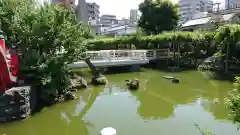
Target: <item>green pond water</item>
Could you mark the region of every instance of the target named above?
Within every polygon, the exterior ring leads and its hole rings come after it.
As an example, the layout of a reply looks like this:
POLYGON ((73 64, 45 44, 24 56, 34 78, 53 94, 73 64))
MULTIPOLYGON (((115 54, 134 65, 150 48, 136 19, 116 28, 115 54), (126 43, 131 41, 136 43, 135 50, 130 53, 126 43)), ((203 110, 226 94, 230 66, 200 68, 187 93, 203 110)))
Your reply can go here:
POLYGON ((9 135, 98 135, 101 129, 108 126, 114 127, 117 131, 117 135, 201 135, 194 125, 194 121, 198 123, 200 127, 211 131, 217 135, 239 135, 240 133, 232 122, 227 119, 228 112, 225 108, 223 103, 228 91, 232 89, 232 84, 227 81, 219 81, 207 79, 206 74, 195 71, 189 71, 178 73, 170 73, 151 70, 146 70, 142 72, 106 75, 109 81, 109 85, 105 87, 89 88, 86 90, 82 90, 76 93, 80 97, 76 100, 56 105, 48 108, 44 108, 41 112, 23 121, 0 125, 0 135, 4 134, 9 135), (146 83, 141 84, 141 88, 137 91, 130 91, 126 89, 124 81, 127 78, 138 78, 146 83), (165 75, 177 76, 181 80, 179 84, 173 84, 171 81, 161 78, 165 75))

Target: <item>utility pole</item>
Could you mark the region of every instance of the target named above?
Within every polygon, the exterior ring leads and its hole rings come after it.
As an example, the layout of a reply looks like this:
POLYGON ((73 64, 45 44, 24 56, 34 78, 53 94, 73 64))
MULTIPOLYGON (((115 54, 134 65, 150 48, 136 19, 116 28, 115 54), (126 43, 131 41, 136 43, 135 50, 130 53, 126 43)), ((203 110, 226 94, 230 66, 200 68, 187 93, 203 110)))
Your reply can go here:
POLYGON ((216 5, 217 5, 217 12, 221 11, 220 10, 220 7, 221 3, 219 2, 213 4, 216 5))

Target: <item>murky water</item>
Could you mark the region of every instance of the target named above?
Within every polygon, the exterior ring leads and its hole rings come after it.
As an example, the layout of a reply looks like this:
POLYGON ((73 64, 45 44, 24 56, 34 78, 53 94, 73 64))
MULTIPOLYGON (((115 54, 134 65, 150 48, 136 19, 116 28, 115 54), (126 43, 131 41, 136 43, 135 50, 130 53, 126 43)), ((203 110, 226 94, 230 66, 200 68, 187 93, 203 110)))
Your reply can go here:
POLYGON ((0 125, 0 134, 13 135, 99 135, 99 131, 106 126, 111 126, 117 129, 117 135, 201 135, 194 125, 194 121, 198 123, 200 127, 208 129, 217 135, 239 135, 240 131, 237 131, 236 126, 231 121, 227 120, 227 111, 224 107, 223 103, 228 91, 232 89, 232 83, 225 81, 220 81, 208 80, 204 74, 196 71, 190 71, 172 74, 150 70, 146 70, 148 71, 137 73, 119 74, 107 76, 110 84, 106 87, 90 88, 87 90, 78 92, 79 99, 44 109, 41 113, 35 115, 23 121, 0 125), (125 78, 138 78, 144 82, 138 91, 130 91, 126 89, 124 82, 125 78), (174 84, 169 81, 162 78, 163 75, 172 75, 177 77, 181 80, 179 84, 174 84))

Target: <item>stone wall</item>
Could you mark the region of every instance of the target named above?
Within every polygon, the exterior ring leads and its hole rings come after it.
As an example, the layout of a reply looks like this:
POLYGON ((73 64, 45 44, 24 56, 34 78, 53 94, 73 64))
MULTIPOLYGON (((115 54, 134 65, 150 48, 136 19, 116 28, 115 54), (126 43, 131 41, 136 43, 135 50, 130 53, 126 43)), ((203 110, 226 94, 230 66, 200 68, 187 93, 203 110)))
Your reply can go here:
POLYGON ((31 92, 31 90, 30 86, 24 86, 22 87, 14 87, 8 90, 4 93, 0 95, 0 122, 9 122, 14 120, 18 120, 26 118, 30 115, 31 110, 31 106, 30 104, 31 100, 30 96, 31 92))

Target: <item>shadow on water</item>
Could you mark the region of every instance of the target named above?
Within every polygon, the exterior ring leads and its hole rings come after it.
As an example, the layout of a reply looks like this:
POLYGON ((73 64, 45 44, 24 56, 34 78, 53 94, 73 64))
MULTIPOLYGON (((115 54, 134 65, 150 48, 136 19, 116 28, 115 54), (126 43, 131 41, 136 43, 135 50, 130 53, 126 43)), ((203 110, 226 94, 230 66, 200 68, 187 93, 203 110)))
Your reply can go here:
POLYGON ((115 74, 126 73, 143 72, 141 71, 143 71, 140 67, 140 65, 138 69, 137 67, 135 68, 134 68, 130 66, 119 66, 117 67, 111 67, 104 71, 101 72, 107 75, 115 74))
MULTIPOLYGON (((179 84, 172 84, 170 80, 161 79, 160 77, 154 76, 148 81, 147 88, 142 88, 138 91, 130 91, 137 99, 141 103, 138 109, 138 112, 140 116, 146 119, 166 119, 173 115, 174 109, 179 105, 186 105, 195 103, 199 102, 204 103, 200 105, 208 111, 212 113, 217 119, 226 119, 227 113, 226 111, 223 112, 225 109, 223 104, 224 100, 224 96, 227 94, 226 90, 228 90, 224 85, 228 82, 224 82, 223 87, 219 82, 212 80, 204 79, 203 74, 199 73, 191 75, 191 71, 185 71, 185 73, 170 73, 174 76, 178 76, 181 80, 179 84), (189 76, 183 75, 185 74, 189 74, 189 76), (205 106, 209 104, 211 106, 205 106), (141 90, 146 89, 148 90, 141 90)), ((227 85, 228 88, 231 85, 227 85)))
POLYGON ((205 71, 201 72, 204 74, 205 78, 211 80, 226 81, 233 82, 235 78, 235 75, 231 74, 227 74, 219 72, 205 71))
MULTIPOLYGON (((166 64, 161 64, 153 63, 149 63, 151 64, 143 65, 144 69, 145 68, 167 73, 177 73, 189 71, 196 71, 197 66, 191 66, 185 65, 181 65, 180 68, 179 68, 172 66, 166 66, 166 64)), ((205 72, 209 76, 208 79, 211 79, 221 81, 229 81, 233 82, 235 78, 235 76, 239 75, 240 77, 240 73, 236 74, 237 73, 230 73, 230 72, 227 74, 222 72, 214 71, 216 72, 212 71, 202 71, 205 72)))
POLYGON ((155 62, 149 62, 151 63, 141 66, 147 69, 150 69, 162 72, 171 73, 175 73, 189 71, 196 71, 196 66, 193 66, 181 65, 180 68, 175 67, 177 66, 172 65, 172 66, 165 63, 162 63, 164 64, 157 62, 159 63, 155 62))

